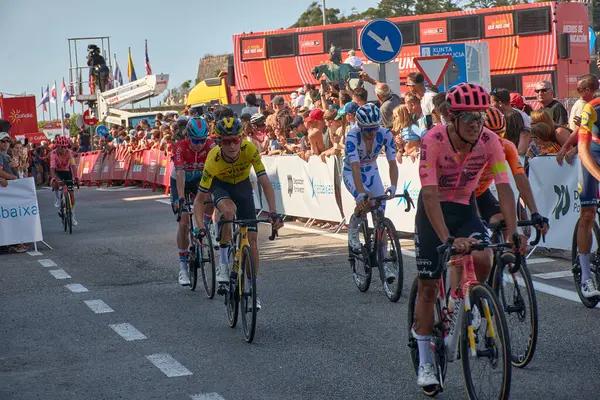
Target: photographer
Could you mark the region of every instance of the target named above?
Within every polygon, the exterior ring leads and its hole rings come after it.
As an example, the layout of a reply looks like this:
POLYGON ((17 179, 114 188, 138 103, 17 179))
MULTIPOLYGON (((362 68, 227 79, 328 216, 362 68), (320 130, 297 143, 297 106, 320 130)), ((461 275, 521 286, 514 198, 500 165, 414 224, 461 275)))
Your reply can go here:
POLYGON ((95 94, 96 88, 96 82, 98 82, 100 91, 103 92, 107 87, 109 75, 109 71, 104 58, 100 53, 100 49, 95 44, 90 44, 88 47, 87 64, 90 68, 89 72, 91 92, 95 94))

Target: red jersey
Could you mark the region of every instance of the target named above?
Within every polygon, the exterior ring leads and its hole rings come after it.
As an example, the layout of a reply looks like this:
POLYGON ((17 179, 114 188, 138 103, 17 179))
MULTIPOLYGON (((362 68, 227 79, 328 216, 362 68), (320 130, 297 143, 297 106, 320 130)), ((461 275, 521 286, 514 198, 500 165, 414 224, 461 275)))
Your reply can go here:
POLYGON ((171 173, 171 178, 176 178, 177 171, 181 170, 185 171, 185 178, 187 182, 191 181, 200 180, 208 153, 215 145, 214 141, 210 139, 207 140, 203 148, 199 151, 194 151, 190 146, 190 141, 187 139, 176 142, 173 148, 173 153, 174 167, 171 173))

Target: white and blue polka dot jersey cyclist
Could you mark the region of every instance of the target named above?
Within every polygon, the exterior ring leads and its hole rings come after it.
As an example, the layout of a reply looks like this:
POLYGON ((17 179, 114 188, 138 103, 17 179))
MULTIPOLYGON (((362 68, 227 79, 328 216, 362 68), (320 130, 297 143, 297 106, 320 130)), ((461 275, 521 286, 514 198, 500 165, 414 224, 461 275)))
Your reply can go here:
POLYGON ((396 151, 395 144, 392 133, 387 129, 380 126, 376 132, 374 137, 372 149, 368 151, 364 140, 362 139, 360 127, 356 127, 350 130, 346 136, 345 147, 346 156, 344 160, 343 175, 343 180, 346 187, 355 199, 358 195, 353 178, 351 164, 356 162, 360 163, 362 182, 365 189, 373 197, 381 196, 385 194, 383 184, 380 177, 377 165, 377 159, 383 148, 388 161, 394 161, 396 158, 396 151))

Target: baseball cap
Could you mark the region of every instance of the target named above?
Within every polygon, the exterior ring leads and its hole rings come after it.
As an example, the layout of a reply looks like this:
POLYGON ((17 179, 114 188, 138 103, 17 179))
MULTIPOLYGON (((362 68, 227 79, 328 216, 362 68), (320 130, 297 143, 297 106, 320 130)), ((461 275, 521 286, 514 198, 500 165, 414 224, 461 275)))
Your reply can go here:
POLYGON ((298 88, 297 92, 300 94, 305 94, 305 90, 304 87, 299 87, 301 88, 298 88))
POLYGON ((510 96, 510 105, 519 109, 522 109, 524 106, 524 102, 523 98, 520 94, 516 93, 511 93, 510 96))
POLYGON ((323 119, 323 111, 320 109, 314 108, 316 109, 311 110, 309 115, 305 120, 305 122, 318 121, 322 121, 323 119))
POLYGON ((292 94, 291 92, 291 97, 292 99, 296 99, 298 97, 297 93, 293 92, 292 94))
POLYGON ((11 138, 9 134, 5 132, 0 132, 0 140, 6 139, 6 138, 10 139, 11 138))
POLYGON ((300 115, 297 115, 293 120, 290 126, 295 129, 296 128, 305 121, 303 119, 300 115))
POLYGON ((273 103, 274 104, 281 105, 285 103, 285 101, 283 97, 279 95, 277 96, 275 96, 272 101, 273 103))
POLYGON ((347 102, 338 112, 338 114, 335 119, 338 120, 343 116, 347 114, 348 113, 356 113, 359 107, 358 107, 357 103, 353 102, 347 102))

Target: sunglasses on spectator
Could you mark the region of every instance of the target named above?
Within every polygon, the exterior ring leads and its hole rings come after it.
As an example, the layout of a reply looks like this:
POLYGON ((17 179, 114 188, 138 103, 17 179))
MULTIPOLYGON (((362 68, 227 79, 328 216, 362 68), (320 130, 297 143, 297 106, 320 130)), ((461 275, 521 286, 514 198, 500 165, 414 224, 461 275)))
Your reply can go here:
POLYGON ((483 112, 462 112, 458 114, 458 118, 463 122, 467 124, 471 124, 473 122, 482 123, 485 113, 483 112))
POLYGON ((414 87, 417 85, 413 83, 406 83, 406 86, 409 87, 414 87))
POLYGON ((533 91, 537 94, 538 93, 545 93, 550 89, 546 88, 541 88, 543 89, 537 89, 533 91))
POLYGON ((237 137, 236 138, 224 139, 221 140, 222 144, 226 146, 230 146, 233 144, 237 145, 238 144, 241 142, 241 138, 237 137))
POLYGON ((5 143, 9 143, 9 139, 2 139, 4 140, 0 140, 0 142, 5 143))
POLYGON ((198 145, 200 145, 204 144, 207 140, 206 138, 199 139, 191 138, 190 139, 191 143, 198 145))

